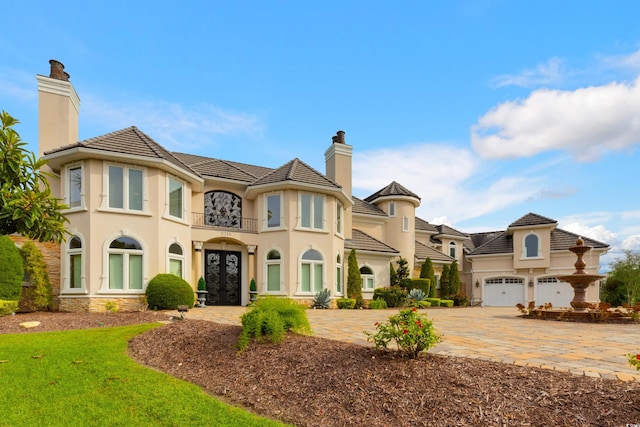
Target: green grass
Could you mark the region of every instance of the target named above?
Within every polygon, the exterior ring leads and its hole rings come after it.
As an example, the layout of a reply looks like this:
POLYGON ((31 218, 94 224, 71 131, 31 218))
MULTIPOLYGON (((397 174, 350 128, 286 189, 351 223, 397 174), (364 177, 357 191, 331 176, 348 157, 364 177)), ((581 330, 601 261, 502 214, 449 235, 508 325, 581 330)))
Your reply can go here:
POLYGON ((221 426, 281 426, 278 422, 258 417, 239 408, 227 405, 206 394, 197 386, 139 365, 126 355, 127 342, 133 337, 156 326, 151 324, 122 327, 32 334, 0 334, 0 426, 221 426))

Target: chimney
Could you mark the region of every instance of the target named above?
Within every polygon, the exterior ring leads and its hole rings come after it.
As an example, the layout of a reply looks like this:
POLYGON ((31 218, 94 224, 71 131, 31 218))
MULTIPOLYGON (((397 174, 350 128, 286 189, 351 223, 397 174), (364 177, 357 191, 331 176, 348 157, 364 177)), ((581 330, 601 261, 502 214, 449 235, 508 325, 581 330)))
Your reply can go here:
POLYGON ((341 130, 340 129, 337 133, 335 142, 343 144, 345 144, 345 132, 341 130))
MULTIPOLYGON (((352 196, 352 153, 353 147, 345 143, 345 132, 340 129, 332 139, 332 144, 325 152, 326 176, 333 181, 342 186, 344 192, 350 199, 352 196)), ((345 206, 344 231, 346 238, 352 238, 351 221, 352 210, 351 206, 345 206)))
POLYGON ((50 66, 50 76, 37 75, 39 102, 38 108, 39 120, 38 153, 40 157, 46 152, 60 147, 78 142, 79 107, 80 101, 76 92, 69 79, 69 74, 64 71, 64 64, 52 58, 49 62, 50 66))

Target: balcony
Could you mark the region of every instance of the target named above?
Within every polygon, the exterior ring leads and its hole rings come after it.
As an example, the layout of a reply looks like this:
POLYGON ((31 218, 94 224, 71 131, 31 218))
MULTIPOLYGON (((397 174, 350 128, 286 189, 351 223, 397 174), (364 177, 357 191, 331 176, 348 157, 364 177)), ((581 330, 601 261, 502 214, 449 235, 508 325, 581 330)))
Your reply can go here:
POLYGON ((241 218, 241 221, 234 220, 229 218, 228 217, 205 221, 205 213, 192 213, 192 227, 197 228, 228 231, 233 232, 254 233, 258 233, 258 220, 253 218, 241 218))

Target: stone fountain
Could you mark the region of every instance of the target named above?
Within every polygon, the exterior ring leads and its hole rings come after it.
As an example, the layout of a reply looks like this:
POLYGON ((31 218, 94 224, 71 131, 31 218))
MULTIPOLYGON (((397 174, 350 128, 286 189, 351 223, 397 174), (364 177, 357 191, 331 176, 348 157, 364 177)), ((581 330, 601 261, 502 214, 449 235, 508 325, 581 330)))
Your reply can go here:
POLYGON ((592 249, 592 246, 585 245, 583 239, 579 237, 576 242, 575 246, 569 248, 569 251, 577 255, 577 260, 574 265, 576 270, 573 274, 556 276, 559 281, 570 283, 574 290, 574 298, 570 303, 573 309, 578 312, 582 311, 586 311, 590 304, 586 299, 586 288, 593 282, 606 276, 594 274, 589 274, 584 271, 586 264, 583 259, 585 254, 592 249))

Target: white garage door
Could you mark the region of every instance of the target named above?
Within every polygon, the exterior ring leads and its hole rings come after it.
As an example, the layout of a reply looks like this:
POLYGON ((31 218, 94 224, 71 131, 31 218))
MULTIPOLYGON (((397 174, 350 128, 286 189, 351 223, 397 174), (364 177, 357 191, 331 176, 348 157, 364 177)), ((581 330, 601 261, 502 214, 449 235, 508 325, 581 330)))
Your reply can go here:
POLYGON ((517 304, 520 303, 524 304, 525 297, 524 290, 524 279, 518 278, 503 277, 501 278, 486 279, 484 286, 484 291, 483 304, 486 306, 498 306, 513 307, 517 304))
POLYGON ((569 283, 559 281, 555 278, 539 278, 536 283, 535 298, 536 306, 551 303, 555 307, 570 307, 570 301, 573 299, 574 293, 573 289, 569 283))

